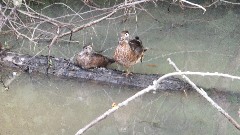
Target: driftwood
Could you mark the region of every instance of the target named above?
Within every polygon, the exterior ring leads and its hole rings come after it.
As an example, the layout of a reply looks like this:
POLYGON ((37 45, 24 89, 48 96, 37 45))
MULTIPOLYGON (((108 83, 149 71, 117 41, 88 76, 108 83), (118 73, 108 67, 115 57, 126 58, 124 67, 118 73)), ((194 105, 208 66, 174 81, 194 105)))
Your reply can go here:
MULTIPOLYGON (((0 56, 1 60, 0 62, 2 66, 10 68, 17 68, 30 73, 35 72, 39 72, 45 74, 49 74, 57 76, 77 78, 99 81, 100 82, 110 83, 119 85, 136 87, 143 88, 148 87, 146 86, 151 85, 154 80, 158 79, 162 75, 152 74, 141 74, 135 73, 127 77, 121 74, 124 72, 112 69, 101 68, 91 69, 83 69, 77 66, 69 60, 62 58, 49 57, 51 58, 48 62, 48 56, 32 56, 24 54, 19 54, 12 52, 2 52, 0 56)), ((159 86, 159 90, 175 90, 173 91, 182 90, 186 90, 191 89, 191 86, 187 83, 177 78, 169 77, 161 82, 159 86)))

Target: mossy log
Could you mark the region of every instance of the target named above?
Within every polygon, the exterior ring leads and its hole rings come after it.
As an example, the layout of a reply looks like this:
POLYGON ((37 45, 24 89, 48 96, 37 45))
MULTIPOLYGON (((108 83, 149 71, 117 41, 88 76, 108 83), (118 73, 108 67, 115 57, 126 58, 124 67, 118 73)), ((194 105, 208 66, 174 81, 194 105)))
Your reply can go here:
MULTIPOLYGON (((24 54, 20 54, 12 52, 5 52, 0 55, 1 59, 1 65, 5 67, 12 68, 17 68, 30 73, 35 72, 39 72, 45 74, 49 74, 57 76, 72 78, 76 78, 89 80, 93 80, 101 82, 109 83, 126 86, 144 88, 152 84, 152 82, 160 77, 162 75, 154 74, 142 74, 134 73, 127 77, 120 71, 112 69, 101 68, 89 69, 84 69, 77 66, 69 60, 63 58, 49 57, 49 61, 47 56, 33 56, 24 54)), ((173 77, 169 77, 161 82, 158 90, 170 90, 174 91, 191 89, 190 85, 180 79, 173 77)))

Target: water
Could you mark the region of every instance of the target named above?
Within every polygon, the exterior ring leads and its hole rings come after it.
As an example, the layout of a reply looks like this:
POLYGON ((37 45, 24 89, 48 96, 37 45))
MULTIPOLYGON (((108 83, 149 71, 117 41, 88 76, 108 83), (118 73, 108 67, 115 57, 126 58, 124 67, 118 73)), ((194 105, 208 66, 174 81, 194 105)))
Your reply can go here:
MULTIPOLYGON (((135 93, 137 90, 108 85, 103 85, 90 81, 84 81, 73 79, 68 80, 59 78, 42 76, 35 74, 31 75, 27 74, 21 74, 10 87, 10 89, 1 93, 0 98, 1 99, 0 108, 1 123, 0 132, 2 134, 74 134, 80 128, 110 108, 113 102, 119 103, 135 93)), ((150 93, 138 98, 126 106, 104 120, 89 130, 86 134, 170 134, 200 134, 219 133, 226 132, 226 134, 237 134, 238 132, 234 127, 208 103, 200 96, 194 92, 187 92, 187 95, 180 92, 161 92, 154 94, 150 93)), ((213 98, 236 119, 239 105, 239 100, 214 95, 213 98)))
MULTIPOLYGON (((240 29, 239 8, 227 6, 219 6, 216 8, 209 8, 205 14, 203 15, 201 10, 194 9, 188 10, 183 10, 175 6, 171 7, 169 13, 167 10, 168 5, 164 3, 155 8, 153 4, 145 5, 146 9, 160 22, 155 21, 144 11, 139 12, 137 18, 132 17, 124 23, 120 23, 120 21, 107 20, 92 27, 84 30, 74 35, 73 40, 78 40, 80 44, 74 43, 69 44, 60 42, 52 47, 52 55, 59 57, 70 58, 79 51, 84 44, 93 42, 95 50, 106 50, 102 53, 108 56, 112 56, 121 30, 128 29, 132 36, 137 35, 143 40, 144 46, 149 48, 144 58, 143 63, 138 64, 130 70, 134 72, 145 73, 163 74, 175 71, 168 63, 166 59, 171 58, 182 71, 222 72, 236 75, 240 75, 238 67, 240 29)), ((93 81, 70 79, 41 75, 36 73, 30 74, 23 73, 12 82, 8 91, 5 91, 3 87, 0 96, 0 134, 40 134, 44 135, 61 134, 65 135, 74 134, 81 128, 110 108, 113 102, 118 103, 126 99, 137 92, 139 89, 128 88, 121 86, 113 86, 110 84, 103 84, 93 81)), ((138 98, 129 104, 90 129, 86 134, 91 135, 99 134, 106 135, 118 134, 125 135, 132 134, 136 135, 149 134, 233 134, 240 134, 229 122, 198 94, 194 92, 168 92, 149 93, 138 98)), ((199 76, 201 77, 190 77, 194 82, 206 88, 219 88, 215 91, 211 90, 208 91, 214 100, 239 122, 239 118, 237 112, 240 106, 239 97, 228 93, 221 94, 218 89, 239 93, 239 80, 225 80, 218 78, 199 76)), ((46 42, 33 45, 26 41, 23 41, 18 44, 14 51, 35 55, 41 50, 40 54, 47 54, 46 42)), ((122 70, 123 68, 115 64, 109 67, 122 70)), ((8 40, 7 44, 15 44, 14 40, 8 40)), ((3 78, 9 74, 4 71, 3 78)))
MULTIPOLYGON (((111 107, 112 102, 119 103, 135 93, 137 90, 107 85, 102 85, 95 82, 87 81, 81 81, 73 79, 69 80, 59 78, 42 76, 37 74, 31 75, 25 74, 21 74, 14 82, 8 91, 4 91, 0 96, 1 102, 0 114, 2 123, 0 128, 1 134, 74 134, 78 129, 98 116, 111 107)), ((220 133, 219 125, 225 128, 224 132, 229 133, 236 134, 237 130, 226 121, 224 125, 218 121, 225 119, 201 97, 197 93, 189 92, 187 96, 182 93, 161 92, 156 94, 150 93, 135 100, 127 106, 110 116, 105 120, 91 129, 85 134, 174 134, 179 134, 198 133, 205 134, 213 132, 220 133)), ((229 101, 229 99, 222 99, 218 102, 236 118, 239 101, 229 101)), ((216 98, 218 101, 220 98, 216 98)))

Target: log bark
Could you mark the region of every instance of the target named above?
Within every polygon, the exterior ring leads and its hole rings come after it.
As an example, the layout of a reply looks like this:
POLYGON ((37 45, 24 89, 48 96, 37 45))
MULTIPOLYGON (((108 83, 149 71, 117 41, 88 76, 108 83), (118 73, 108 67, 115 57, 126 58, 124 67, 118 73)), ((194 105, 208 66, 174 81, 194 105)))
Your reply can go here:
MULTIPOLYGON (((48 62, 48 56, 33 56, 25 54, 20 54, 12 52, 2 52, 0 56, 1 59, 0 64, 5 67, 12 68, 17 68, 30 73, 35 72, 39 72, 45 74, 49 74, 63 77, 84 79, 91 80, 108 83, 120 85, 134 87, 145 88, 150 85, 151 85, 154 80, 158 79, 162 75, 154 74, 144 74, 134 73, 126 78, 125 75, 122 75, 123 72, 113 69, 100 68, 90 69, 84 69, 77 66, 69 60, 62 58, 50 57, 50 59, 48 62)), ((188 90, 192 88, 189 84, 177 78, 173 77, 169 77, 161 82, 158 90, 170 90, 175 91, 184 90, 188 90)))

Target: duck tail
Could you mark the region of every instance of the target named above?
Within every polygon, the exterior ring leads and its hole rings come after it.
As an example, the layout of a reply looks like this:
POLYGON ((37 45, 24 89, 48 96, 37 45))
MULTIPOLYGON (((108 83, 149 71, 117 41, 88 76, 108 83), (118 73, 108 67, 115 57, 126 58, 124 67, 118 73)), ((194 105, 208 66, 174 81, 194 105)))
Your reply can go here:
POLYGON ((138 36, 137 37, 136 35, 134 40, 137 41, 141 46, 142 44, 142 42, 138 36))

